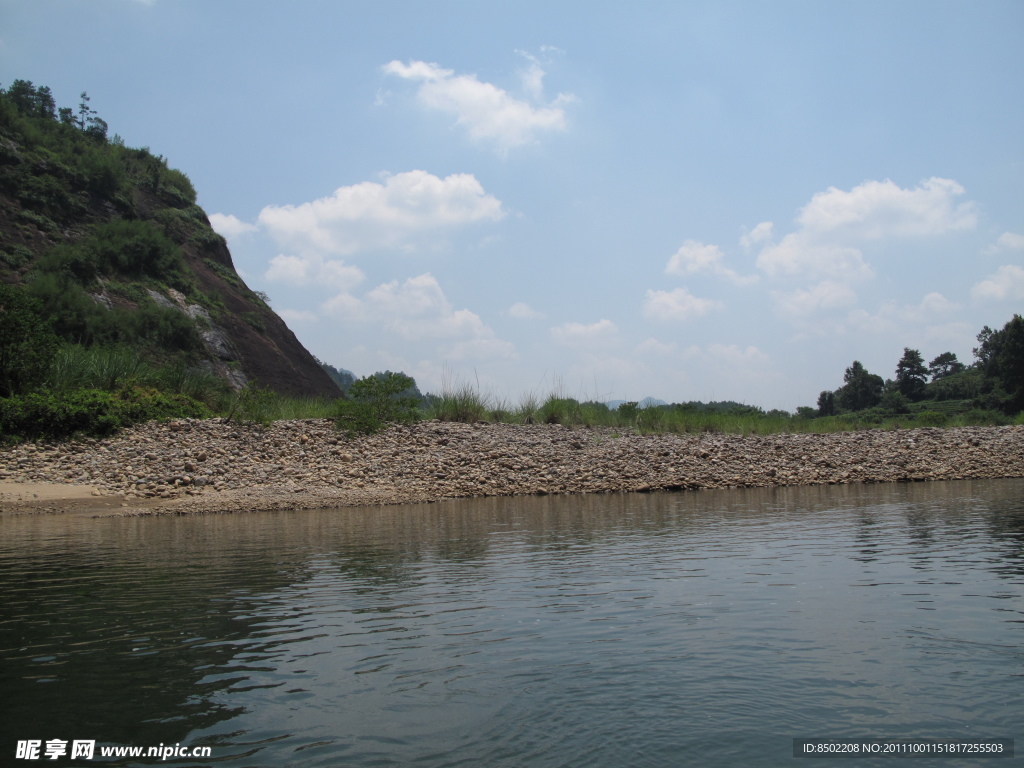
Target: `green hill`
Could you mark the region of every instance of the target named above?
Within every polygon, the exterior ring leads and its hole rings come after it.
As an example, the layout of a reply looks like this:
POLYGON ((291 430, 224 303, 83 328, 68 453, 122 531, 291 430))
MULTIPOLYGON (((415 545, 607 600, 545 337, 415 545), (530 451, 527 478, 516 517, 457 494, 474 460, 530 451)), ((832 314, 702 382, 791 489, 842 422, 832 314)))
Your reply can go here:
POLYGON ((340 389, 268 305, 266 296, 250 290, 236 272, 225 240, 212 229, 187 175, 147 148, 128 148, 92 109, 84 92, 78 109, 57 108, 49 89, 18 80, 0 91, 0 282, 27 292, 64 342, 89 347, 123 346, 158 364, 175 359, 215 374, 237 390, 252 382, 284 395, 337 397, 340 389))

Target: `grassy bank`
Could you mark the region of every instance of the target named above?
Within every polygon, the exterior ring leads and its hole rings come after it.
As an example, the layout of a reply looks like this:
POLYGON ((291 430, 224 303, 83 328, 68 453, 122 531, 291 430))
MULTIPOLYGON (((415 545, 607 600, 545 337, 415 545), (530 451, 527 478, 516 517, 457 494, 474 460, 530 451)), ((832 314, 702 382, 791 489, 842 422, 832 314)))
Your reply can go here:
POLYGON ((391 422, 425 419, 464 423, 559 424, 571 427, 602 427, 640 434, 676 433, 775 434, 925 427, 989 426, 1024 423, 1024 414, 1014 417, 973 407, 970 400, 918 403, 906 413, 894 414, 877 409, 827 417, 771 411, 735 404, 690 403, 640 408, 637 403, 624 403, 614 409, 598 401, 581 401, 556 391, 544 398, 529 392, 517 401, 489 396, 470 384, 452 385, 420 402, 401 395, 412 379, 367 377, 350 391, 350 400, 284 397, 253 384, 237 393, 229 389, 221 378, 180 358, 157 363, 129 347, 89 348, 67 345, 59 350, 42 385, 35 392, 0 399, 0 441, 10 442, 25 439, 63 439, 74 435, 103 436, 140 421, 214 417, 265 424, 292 419, 332 419, 348 434, 374 432, 391 422))
POLYGON ((922 427, 994 426, 1024 423, 1024 415, 1010 417, 998 412, 974 408, 966 401, 946 404, 942 410, 921 408, 905 414, 887 414, 877 409, 829 417, 810 417, 743 406, 719 410, 688 404, 641 408, 635 403, 625 403, 614 409, 595 401, 579 401, 554 392, 543 401, 534 395, 525 395, 516 404, 500 398, 489 398, 470 386, 460 386, 433 397, 423 415, 445 421, 482 421, 515 424, 547 423, 578 427, 607 427, 642 433, 726 433, 730 434, 825 433, 863 429, 902 429, 922 427))

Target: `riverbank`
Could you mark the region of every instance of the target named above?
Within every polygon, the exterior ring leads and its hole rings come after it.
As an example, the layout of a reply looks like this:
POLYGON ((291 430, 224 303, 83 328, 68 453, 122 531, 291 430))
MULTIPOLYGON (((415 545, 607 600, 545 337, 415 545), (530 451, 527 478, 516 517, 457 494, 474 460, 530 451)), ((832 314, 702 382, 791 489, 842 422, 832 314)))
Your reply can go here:
POLYGON ((606 428, 569 428, 558 425, 467 424, 431 421, 395 426, 375 435, 345 439, 328 420, 279 421, 267 426, 190 419, 139 425, 108 439, 49 444, 26 444, 0 452, 0 508, 9 512, 90 512, 98 514, 183 514, 427 502, 459 497, 536 494, 631 492, 711 488, 1024 477, 1024 426, 758 435, 696 434, 635 435, 606 428))

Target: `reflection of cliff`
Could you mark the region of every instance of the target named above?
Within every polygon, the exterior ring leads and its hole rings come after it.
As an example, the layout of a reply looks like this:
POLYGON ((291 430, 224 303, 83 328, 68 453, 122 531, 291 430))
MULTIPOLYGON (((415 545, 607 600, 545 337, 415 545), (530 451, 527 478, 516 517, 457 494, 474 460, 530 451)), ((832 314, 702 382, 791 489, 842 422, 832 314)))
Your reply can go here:
MULTIPOLYGON (((113 744, 182 744, 195 732, 222 733, 259 721, 237 716, 270 700, 283 711, 310 694, 334 704, 345 694, 335 682, 377 668, 381 631, 390 639, 386 649, 406 665, 388 672, 388 685, 406 686, 405 672, 425 669, 411 647, 435 630, 433 615, 460 615, 446 631, 475 632, 479 614, 462 613, 495 605, 485 593, 504 589, 505 603, 482 626, 510 631, 503 611, 531 611, 549 599, 552 612, 566 599, 597 606, 603 595, 567 594, 609 562, 621 586, 617 611, 634 603, 634 588, 676 606, 685 602, 677 593, 689 576, 717 575, 743 593, 746 576, 733 571, 770 561, 767 571, 787 575, 803 552, 845 585, 870 576, 878 550, 925 566, 938 585, 966 550, 976 547, 975 567, 1018 579, 1024 568, 1024 479, 944 483, 719 490, 688 494, 621 494, 489 498, 418 505, 182 518, 3 517, 0 576, 6 594, 0 604, 0 677, 2 729, 11 739, 90 738, 113 744), (515 579, 536 569, 540 579, 515 579), (1003 552, 995 562, 986 553, 1003 552)), ((475 641, 467 633, 457 642, 469 649, 475 641)))
POLYGON ((224 546, 223 536, 198 537, 194 526, 174 526, 174 521, 149 521, 36 518, 4 519, 4 547, 0 552, 0 581, 6 589, 0 612, 5 639, 0 650, 1 730, 14 739, 86 738, 121 745, 173 744, 184 740, 190 732, 233 717, 237 712, 214 702, 210 696, 245 675, 246 663, 236 661, 236 654, 258 631, 256 619, 248 615, 246 596, 270 591, 296 580, 302 561, 289 562, 287 550, 224 546))

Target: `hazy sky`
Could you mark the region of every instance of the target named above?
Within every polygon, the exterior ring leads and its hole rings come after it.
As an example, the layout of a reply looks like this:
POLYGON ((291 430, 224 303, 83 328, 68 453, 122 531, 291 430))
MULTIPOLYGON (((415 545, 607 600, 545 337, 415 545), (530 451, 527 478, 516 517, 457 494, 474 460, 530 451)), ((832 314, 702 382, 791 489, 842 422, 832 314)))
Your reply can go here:
POLYGON ((59 106, 75 106, 84 89, 100 116, 131 146, 148 146, 188 174, 249 287, 265 292, 299 338, 320 359, 363 375, 388 368, 412 374, 425 392, 466 380, 515 403, 524 392, 604 399, 738 400, 768 408, 814 405, 820 390, 837 388, 853 359, 890 379, 904 347, 918 348, 927 360, 951 350, 968 363, 981 326, 1002 327, 1024 302, 1024 3, 987 1, 779 2, 348 2, 176 0, 0 0, 0 84, 19 78, 51 86, 59 106))

